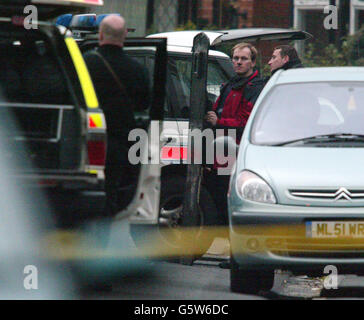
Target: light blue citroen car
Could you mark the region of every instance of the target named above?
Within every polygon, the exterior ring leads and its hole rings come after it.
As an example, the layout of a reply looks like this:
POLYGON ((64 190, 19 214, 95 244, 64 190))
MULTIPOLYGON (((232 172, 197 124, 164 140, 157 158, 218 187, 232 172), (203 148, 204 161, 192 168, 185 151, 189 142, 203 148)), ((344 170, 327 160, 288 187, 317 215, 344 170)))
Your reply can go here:
POLYGON ((242 138, 236 163, 231 176, 228 198, 231 250, 231 291, 255 293, 262 289, 269 289, 273 283, 275 269, 280 269, 303 272, 307 274, 324 274, 325 266, 334 265, 340 272, 364 274, 364 67, 335 67, 294 69, 276 72, 262 92, 251 115, 242 138))

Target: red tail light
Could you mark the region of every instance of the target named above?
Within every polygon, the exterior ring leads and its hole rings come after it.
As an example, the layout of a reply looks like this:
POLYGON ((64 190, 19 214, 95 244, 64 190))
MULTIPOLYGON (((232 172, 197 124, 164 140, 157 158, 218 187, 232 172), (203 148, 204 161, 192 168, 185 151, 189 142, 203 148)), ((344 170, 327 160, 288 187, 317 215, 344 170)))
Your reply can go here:
POLYGON ((187 160, 187 147, 183 147, 175 146, 177 147, 171 146, 165 146, 167 147, 163 147, 161 153, 161 159, 164 160, 187 160))
POLYGON ((89 165, 103 166, 105 165, 106 153, 106 143, 103 141, 88 141, 88 151, 89 165))

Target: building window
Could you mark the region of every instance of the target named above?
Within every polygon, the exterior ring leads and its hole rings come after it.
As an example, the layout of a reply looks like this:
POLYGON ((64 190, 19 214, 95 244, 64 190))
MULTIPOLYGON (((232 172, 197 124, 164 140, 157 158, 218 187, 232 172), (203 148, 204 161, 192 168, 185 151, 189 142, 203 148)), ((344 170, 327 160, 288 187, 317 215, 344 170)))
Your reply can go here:
POLYGON ((194 23, 195 24, 197 24, 197 15, 198 1, 194 0, 179 0, 178 3, 178 25, 183 25, 189 22, 190 21, 194 23))
POLYGON ((178 6, 178 2, 174 0, 154 0, 154 26, 157 32, 161 32, 172 31, 177 27, 177 18, 178 6))

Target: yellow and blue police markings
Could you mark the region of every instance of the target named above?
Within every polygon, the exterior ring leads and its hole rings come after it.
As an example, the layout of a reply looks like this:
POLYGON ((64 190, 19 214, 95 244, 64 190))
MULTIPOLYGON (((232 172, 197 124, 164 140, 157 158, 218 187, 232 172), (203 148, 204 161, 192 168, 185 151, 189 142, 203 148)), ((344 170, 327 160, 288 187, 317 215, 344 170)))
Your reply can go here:
POLYGON ((95 90, 88 69, 77 44, 75 40, 70 37, 66 37, 65 40, 67 46, 70 53, 76 69, 81 85, 81 86, 87 107, 91 109, 98 109, 99 105, 95 90))

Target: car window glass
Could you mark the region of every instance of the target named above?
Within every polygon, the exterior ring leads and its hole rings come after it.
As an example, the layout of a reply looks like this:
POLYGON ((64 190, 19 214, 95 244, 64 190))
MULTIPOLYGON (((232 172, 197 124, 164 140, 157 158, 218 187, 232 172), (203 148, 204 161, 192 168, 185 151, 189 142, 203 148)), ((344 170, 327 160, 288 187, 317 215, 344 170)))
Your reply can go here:
MULTIPOLYGON (((191 68, 192 64, 191 57, 179 57, 170 55, 168 61, 167 75, 168 79, 166 84, 167 96, 165 102, 164 110, 167 117, 188 119, 189 117, 190 91, 191 77, 191 68)), ((218 62, 214 60, 210 60, 208 64, 207 89, 207 97, 211 103, 215 102, 220 93, 221 85, 227 81, 229 77, 218 62)), ((154 63, 154 58, 151 54, 148 58, 135 51, 130 47, 126 49, 126 53, 147 67, 150 74, 151 86, 152 86, 154 63)))
MULTIPOLYGON (((125 47, 125 51, 127 55, 138 62, 146 68, 148 73, 150 93, 153 94, 154 90, 154 78, 155 62, 154 51, 142 52, 139 50, 135 50, 135 47, 129 46, 131 47, 125 47)), ((135 111, 135 116, 139 119, 143 119, 145 120, 149 118, 150 108, 151 104, 142 110, 135 111)), ((166 100, 165 105, 164 109, 166 110, 166 100)), ((143 128, 145 125, 142 124, 143 128)))
POLYGON ((181 118, 189 118, 190 89, 191 81, 191 68, 192 64, 191 61, 183 59, 172 59, 175 63, 176 68, 173 76, 175 80, 174 83, 176 87, 177 98, 180 102, 178 105, 181 118), (180 90, 177 89, 179 86, 180 90))
POLYGON ((253 123, 252 132, 252 142, 256 144, 275 144, 311 136, 341 133, 364 134, 364 106, 361 102, 364 98, 364 84, 360 83, 338 82, 330 83, 313 83, 280 85, 273 89, 271 93, 266 97, 259 109, 253 123))
MULTIPOLYGON (((174 108, 175 112, 178 116, 176 117, 188 118, 189 114, 190 95, 191 77, 191 71, 192 61, 187 56, 186 58, 170 57, 169 70, 172 77, 172 81, 176 87, 175 91, 177 96, 175 101, 178 101, 178 106, 174 108)), ((228 76, 217 62, 213 60, 209 60, 208 64, 207 85, 207 97, 211 104, 215 102, 220 93, 221 85, 226 82, 229 78, 228 76)))
POLYGON ((221 68, 219 64, 212 62, 210 62, 208 66, 207 88, 209 99, 212 103, 214 103, 220 94, 220 89, 223 83, 225 83, 228 79, 225 73, 221 68))
MULTIPOLYGON (((131 55, 132 58, 142 65, 146 67, 149 73, 148 78, 149 76, 149 84, 150 92, 153 92, 153 79, 150 75, 152 68, 149 67, 148 61, 146 56, 139 56, 131 55)), ((133 111, 136 117, 136 118, 141 120, 146 121, 149 119, 149 107, 142 110, 133 111)))
POLYGON ((334 102, 333 102, 329 99, 325 97, 318 97, 318 101, 320 105, 320 115, 318 120, 317 123, 321 125, 338 125, 343 124, 345 120, 343 115, 337 107, 334 102))
POLYGON ((8 113, 14 118, 18 125, 7 130, 7 134, 21 138, 48 139, 56 139, 58 132, 58 126, 59 110, 56 106, 66 105, 67 106, 72 104, 71 95, 61 68, 49 43, 39 35, 34 33, 30 38, 29 34, 19 32, 12 34, 2 34, 0 38, 0 62, 1 66, 0 79, 0 110, 1 126, 8 121, 8 113))
POLYGON ((186 86, 188 85, 186 81, 182 81, 177 66, 177 61, 174 59, 169 59, 168 61, 167 76, 169 80, 167 83, 167 98, 169 105, 170 113, 169 111, 169 116, 173 118, 188 118, 189 116, 188 112, 189 108, 189 95, 186 86))
MULTIPOLYGON (((47 43, 41 39, 33 38, 35 39, 8 38, 5 45, 3 41, 0 49, 3 54, 7 54, 6 62, 1 63, 2 69, 0 83, 3 95, 3 99, 9 102, 38 103, 47 104, 70 104, 71 97, 67 87, 66 82, 61 69, 52 51, 47 43)), ((1 59, 5 56, 2 55, 1 59)))

